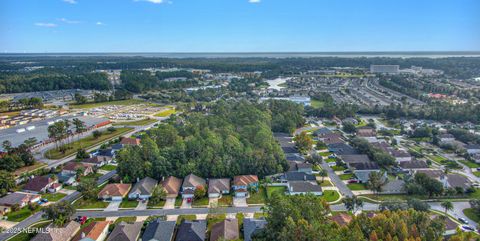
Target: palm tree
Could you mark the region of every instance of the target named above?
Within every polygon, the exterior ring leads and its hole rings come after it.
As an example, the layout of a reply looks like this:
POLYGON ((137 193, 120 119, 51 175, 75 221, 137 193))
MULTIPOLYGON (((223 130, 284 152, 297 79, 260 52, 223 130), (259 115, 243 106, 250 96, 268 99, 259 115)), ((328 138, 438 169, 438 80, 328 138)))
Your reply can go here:
POLYGON ((447 212, 453 210, 453 205, 451 201, 444 201, 440 204, 445 210, 445 216, 447 216, 447 212))

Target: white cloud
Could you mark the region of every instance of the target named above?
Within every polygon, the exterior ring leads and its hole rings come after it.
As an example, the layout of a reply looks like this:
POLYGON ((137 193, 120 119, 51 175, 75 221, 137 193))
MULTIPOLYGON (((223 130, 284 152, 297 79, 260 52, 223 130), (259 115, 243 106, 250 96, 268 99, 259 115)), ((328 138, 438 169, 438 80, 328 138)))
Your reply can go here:
POLYGON ((74 20, 70 20, 65 18, 62 18, 58 19, 59 21, 69 24, 76 24, 80 23, 80 21, 74 20))
POLYGON ((53 28, 58 26, 57 24, 53 23, 48 23, 38 22, 34 24, 37 26, 42 27, 53 28))
POLYGON ((96 25, 105 25, 103 22, 98 21, 97 20, 96 25))
POLYGON ((77 4, 77 1, 75 0, 62 0, 65 2, 71 4, 77 4))
POLYGON ((259 3, 262 1, 260 0, 249 0, 249 3, 259 3))
MULTIPOLYGON (((167 3, 167 1, 163 0, 133 0, 136 2, 142 1, 146 2, 155 3, 153 4, 158 4, 167 3)), ((170 1, 169 3, 171 3, 170 1)))

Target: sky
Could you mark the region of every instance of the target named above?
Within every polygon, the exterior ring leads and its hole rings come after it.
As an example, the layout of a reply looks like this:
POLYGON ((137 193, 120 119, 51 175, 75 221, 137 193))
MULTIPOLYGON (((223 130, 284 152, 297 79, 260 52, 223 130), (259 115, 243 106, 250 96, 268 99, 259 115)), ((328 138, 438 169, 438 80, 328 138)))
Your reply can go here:
POLYGON ((337 52, 360 51, 480 51, 480 0, 474 0, 0 0, 0 53, 91 52, 337 52))

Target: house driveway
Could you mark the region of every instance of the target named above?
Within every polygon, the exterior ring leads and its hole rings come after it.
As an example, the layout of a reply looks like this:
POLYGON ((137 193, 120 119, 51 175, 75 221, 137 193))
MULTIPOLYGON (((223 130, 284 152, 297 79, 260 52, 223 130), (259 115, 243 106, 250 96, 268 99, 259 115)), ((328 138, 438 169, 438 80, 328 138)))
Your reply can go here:
POLYGON ((120 201, 111 201, 108 206, 103 210, 106 211, 118 211, 120 203, 122 202, 120 201))
POLYGON ((166 201, 164 206, 163 209, 174 209, 175 207, 175 198, 166 198, 166 201))
POLYGON ((214 197, 209 197, 209 207, 217 207, 218 205, 218 198, 214 197))
POLYGON ((57 192, 60 193, 61 193, 69 195, 75 192, 75 190, 63 189, 61 189, 57 192))
POLYGON ((236 207, 247 207, 248 205, 246 200, 248 199, 245 197, 233 197, 233 206, 236 207))
POLYGON ((147 208, 148 200, 146 201, 139 201, 139 202, 136 208, 134 209, 137 210, 146 210, 147 208))
POLYGON ((5 220, 0 220, 0 227, 7 229, 8 229, 16 225, 17 224, 19 223, 5 220))
POLYGON ((188 203, 187 199, 188 200, 189 199, 184 198, 186 199, 183 199, 182 204, 180 208, 192 208, 192 202, 188 203))

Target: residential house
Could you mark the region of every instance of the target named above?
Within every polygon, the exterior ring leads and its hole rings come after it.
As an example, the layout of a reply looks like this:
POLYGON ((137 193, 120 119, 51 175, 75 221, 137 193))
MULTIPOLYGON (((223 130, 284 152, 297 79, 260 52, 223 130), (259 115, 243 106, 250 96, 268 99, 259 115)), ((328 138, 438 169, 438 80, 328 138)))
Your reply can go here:
POLYGON ((467 144, 469 145, 465 145, 465 149, 467 150, 467 153, 471 155, 478 154, 480 153, 480 145, 478 144, 467 144))
POLYGON ((62 189, 62 184, 61 184, 57 182, 58 183, 54 183, 47 189, 49 193, 55 193, 62 189))
POLYGON ((354 174, 360 182, 364 183, 368 182, 370 174, 373 172, 380 172, 380 169, 377 163, 373 162, 359 162, 355 163, 348 163, 347 165, 349 168, 354 174))
POLYGON ((176 236, 175 240, 178 241, 204 241, 206 237, 207 225, 205 220, 197 220, 193 221, 184 221, 179 225, 176 236))
POLYGON ((230 179, 226 178, 222 178, 224 179, 209 179, 208 184, 208 197, 211 198, 219 198, 223 195, 221 194, 228 194, 230 191, 230 179))
POLYGON ((428 164, 425 161, 421 160, 412 160, 414 161, 410 161, 400 162, 399 166, 402 170, 404 172, 413 172, 414 169, 426 169, 428 168, 428 164))
POLYGON ((286 183, 286 182, 297 181, 305 181, 316 182, 316 178, 314 175, 302 172, 298 172, 294 171, 296 172, 287 172, 283 174, 280 178, 281 182, 286 183))
POLYGON ((148 223, 144 232, 142 236, 142 241, 171 241, 173 237, 175 229, 176 223, 175 221, 164 221, 160 219, 156 219, 155 221, 148 223))
POLYGON ((296 163, 296 168, 298 172, 302 172, 306 173, 311 174, 313 170, 312 169, 313 165, 311 163, 301 162, 300 163, 296 163))
POLYGON ((222 221, 213 225, 211 229, 210 237, 210 241, 225 240, 237 240, 240 238, 238 224, 238 220, 236 219, 226 219, 222 221))
POLYGON ((141 140, 139 138, 131 137, 125 137, 121 139, 120 144, 124 145, 125 147, 126 145, 133 146, 137 146, 141 144, 141 140))
POLYGON ((444 171, 436 169, 422 169, 420 170, 416 170, 415 173, 423 173, 430 177, 435 179, 441 182, 445 188, 461 188, 465 190, 465 189, 470 188, 472 184, 470 180, 462 175, 457 174, 453 173, 449 174, 445 174, 444 171))
POLYGON ((76 178, 76 174, 64 174, 60 173, 56 175, 59 182, 65 185, 68 185, 73 186, 77 185, 76 178))
POLYGON ((35 237, 30 240, 33 241, 70 241, 80 229, 81 225, 75 221, 71 221, 62 227, 56 227, 52 224, 51 224, 46 228, 49 228, 49 232, 42 232, 38 233, 35 237))
POLYGON ((132 200, 135 199, 148 200, 152 195, 155 188, 157 184, 157 180, 154 179, 149 177, 145 177, 136 183, 130 191, 128 195, 128 198, 132 200))
POLYGON ((96 166, 96 167, 100 167, 104 165, 109 164, 112 160, 112 158, 107 156, 98 156, 98 155, 96 156, 82 160, 81 162, 86 163, 92 164, 96 166))
POLYGON ((345 213, 339 213, 330 217, 332 221, 333 221, 339 225, 340 226, 345 226, 349 224, 352 221, 353 217, 345 213))
POLYGON ((115 152, 116 152, 122 149, 123 147, 124 149, 124 145, 120 143, 115 143, 117 144, 113 144, 111 147, 111 149, 115 152))
POLYGON ((252 241, 252 236, 264 229, 267 223, 265 219, 261 219, 245 218, 243 224, 244 241, 252 241))
POLYGON ((376 131, 374 128, 366 126, 362 127, 361 127, 356 130, 356 136, 359 137, 363 138, 370 142, 376 142, 377 140, 376 135, 376 131))
POLYGON ((347 123, 349 124, 358 125, 358 120, 354 118, 350 117, 349 117, 347 118, 346 118, 342 120, 342 124, 347 124, 347 123))
POLYGON ((189 175, 185 177, 182 186, 182 198, 192 198, 194 197, 194 193, 197 188, 201 186, 205 188, 206 186, 206 180, 193 174, 189 174, 189 175))
POLYGON ((295 146, 295 144, 292 140, 292 138, 289 134, 281 133, 274 133, 274 136, 277 141, 285 154, 292 153, 298 153, 298 151, 295 146))
POLYGON ((117 151, 111 148, 108 149, 102 149, 98 150, 95 154, 95 156, 104 156, 112 158, 112 159, 115 158, 116 152, 117 151))
POLYGON ((327 146, 331 144, 344 143, 344 140, 340 138, 335 137, 333 138, 326 138, 322 140, 321 141, 325 143, 327 146))
POLYGON ((179 194, 182 182, 182 179, 177 178, 172 176, 170 176, 161 182, 161 184, 165 191, 167 195, 167 198, 176 198, 178 195, 179 194))
POLYGON ((332 133, 333 132, 329 129, 325 127, 321 127, 323 128, 320 128, 314 131, 313 134, 315 136, 319 136, 332 133))
POLYGON ((235 176, 234 179, 233 184, 233 188, 236 197, 247 197, 249 188, 258 189, 258 177, 255 175, 242 175, 240 176, 235 176))
POLYGON ((359 154, 355 154, 353 155, 341 155, 340 158, 343 162, 347 164, 350 163, 356 163, 367 162, 371 162, 371 161, 368 156, 369 155, 359 154))
POLYGON ((288 182, 288 192, 290 195, 311 194, 318 196, 320 196, 323 194, 321 186, 311 183, 313 182, 303 181, 292 181, 288 182))
POLYGON ((73 161, 66 163, 62 169, 61 173, 64 175, 75 174, 77 174, 77 170, 81 169, 82 170, 83 170, 81 174, 85 176, 91 173, 93 173, 93 164, 88 163, 76 162, 73 161))
POLYGON ((441 143, 450 143, 454 141, 455 141, 455 137, 452 134, 446 133, 442 134, 441 134, 438 136, 441 143))
POLYGON ((350 155, 359 154, 359 152, 355 149, 349 145, 345 143, 335 143, 327 145, 328 149, 330 152, 334 152, 337 155, 350 155))
POLYGON ((128 193, 131 187, 131 184, 107 184, 98 194, 98 199, 101 199, 105 201, 121 201, 128 193))
POLYGON ((18 192, 14 192, 6 195, 4 197, 0 198, 0 205, 10 207, 17 205, 21 208, 25 207, 26 206, 30 203, 35 203, 39 201, 41 197, 40 195, 36 194, 18 192))
POLYGON ((286 155, 285 153, 286 160, 289 161, 300 162, 304 162, 305 160, 305 158, 299 154, 297 153, 287 153, 286 155))
POLYGON ((117 224, 111 233, 108 237, 107 241, 137 241, 140 236, 141 230, 143 226, 143 222, 139 222, 131 223, 119 222, 121 223, 117 224))
POLYGON ((404 181, 400 179, 396 179, 396 180, 389 181, 384 185, 382 187, 382 194, 398 194, 405 193, 405 188, 404 190, 405 183, 404 181))
POLYGON ((49 187, 53 184, 59 182, 55 179, 54 179, 50 176, 36 176, 28 181, 26 185, 23 187, 23 191, 31 193, 36 193, 47 192, 49 187))
POLYGON ((389 152, 395 159, 397 163, 407 162, 412 161, 412 156, 407 152, 403 150, 399 150, 395 149, 392 148, 389 152))
POLYGON ((332 133, 321 134, 318 136, 318 140, 322 141, 326 143, 327 143, 328 140, 341 140, 341 142, 343 142, 342 138, 343 138, 342 134, 334 132, 330 132, 332 133))
POLYGON ((72 241, 101 241, 105 240, 108 234, 109 227, 111 222, 109 221, 94 221, 87 225, 87 226, 80 230, 80 232, 76 234, 72 241))

